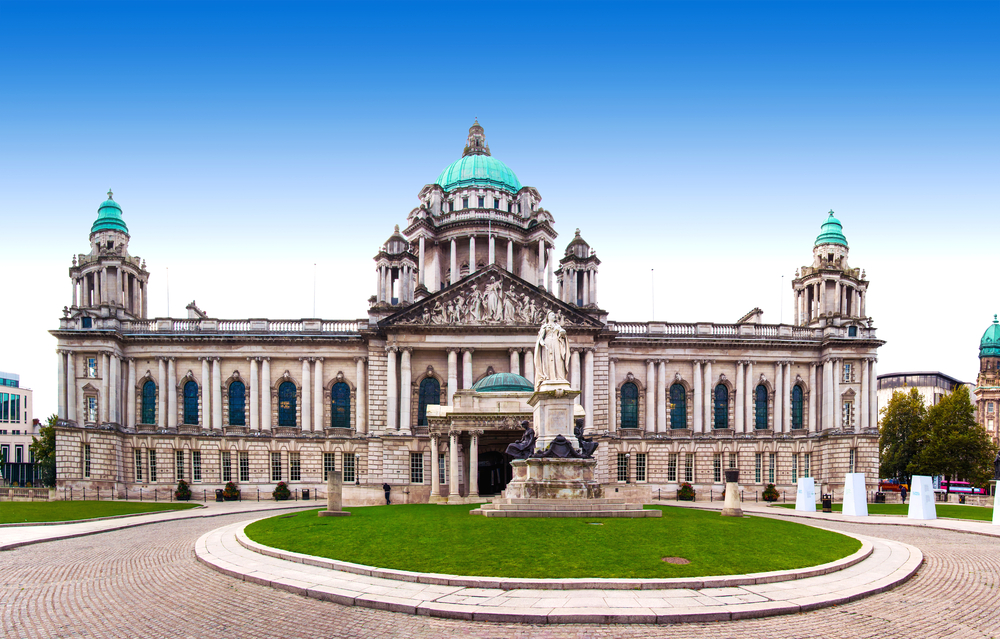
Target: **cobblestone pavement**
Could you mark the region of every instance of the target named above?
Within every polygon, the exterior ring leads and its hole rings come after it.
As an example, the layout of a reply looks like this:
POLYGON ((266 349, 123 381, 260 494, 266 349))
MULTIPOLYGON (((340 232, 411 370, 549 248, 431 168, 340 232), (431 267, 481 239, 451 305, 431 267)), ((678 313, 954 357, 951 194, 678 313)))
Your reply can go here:
POLYGON ((928 638, 1000 637, 1000 539, 933 529, 829 523, 829 527, 910 543, 924 551, 925 564, 911 581, 891 591, 852 603, 808 613, 734 622, 651 626, 528 625, 481 623, 428 618, 322 602, 230 578, 197 563, 192 547, 200 535, 219 526, 247 519, 245 514, 224 517, 180 520, 24 547, 0 553, 0 635, 6 638, 39 637, 226 637, 243 638, 266 637, 443 637, 482 638, 688 637, 721 639, 838 638, 928 638))

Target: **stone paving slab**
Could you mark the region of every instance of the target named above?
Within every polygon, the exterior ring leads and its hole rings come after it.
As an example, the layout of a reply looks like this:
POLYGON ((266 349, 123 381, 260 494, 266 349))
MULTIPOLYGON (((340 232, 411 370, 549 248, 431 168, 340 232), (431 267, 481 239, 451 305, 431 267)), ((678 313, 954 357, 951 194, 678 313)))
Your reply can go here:
POLYGON ((535 579, 529 588, 506 589, 494 587, 446 586, 357 574, 253 552, 239 536, 250 521, 244 521, 207 532, 195 544, 195 555, 201 563, 239 579, 263 583, 271 587, 339 604, 461 620, 548 624, 567 623, 636 624, 702 622, 754 618, 793 613, 844 603, 892 588, 914 575, 924 560, 919 549, 904 543, 854 535, 870 548, 861 560, 836 571, 777 583, 749 581, 743 585, 709 586, 626 590, 607 587, 556 590, 541 588, 535 579))

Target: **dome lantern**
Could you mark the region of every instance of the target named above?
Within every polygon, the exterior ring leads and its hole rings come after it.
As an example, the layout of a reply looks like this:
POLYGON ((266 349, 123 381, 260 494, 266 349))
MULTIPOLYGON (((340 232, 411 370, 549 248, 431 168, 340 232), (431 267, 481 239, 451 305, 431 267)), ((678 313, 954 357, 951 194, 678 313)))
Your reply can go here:
POLYGON ((830 209, 828 218, 821 227, 821 234, 816 238, 815 246, 820 246, 826 244, 838 244, 847 247, 848 243, 843 231, 841 222, 834 216, 834 212, 830 209))
POLYGON ((113 200, 113 192, 109 189, 108 194, 108 199, 101 203, 98 210, 98 216, 92 226, 91 233, 95 233, 102 230, 114 230, 128 234, 128 229, 122 217, 122 210, 119 204, 113 200))
POLYGON ((997 315, 994 315, 993 323, 988 327, 984 333, 980 343, 980 358, 987 357, 1000 357, 1000 322, 998 322, 997 315))

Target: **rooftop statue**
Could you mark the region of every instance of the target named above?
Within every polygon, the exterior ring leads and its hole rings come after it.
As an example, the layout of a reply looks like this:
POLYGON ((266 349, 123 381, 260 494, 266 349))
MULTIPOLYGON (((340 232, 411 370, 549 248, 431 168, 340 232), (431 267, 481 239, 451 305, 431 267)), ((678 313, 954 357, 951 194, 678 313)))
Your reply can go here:
POLYGON ((544 381, 566 380, 569 366, 569 349, 566 331, 556 322, 556 313, 549 311, 545 323, 540 327, 535 346, 534 355, 535 389, 538 390, 544 381))

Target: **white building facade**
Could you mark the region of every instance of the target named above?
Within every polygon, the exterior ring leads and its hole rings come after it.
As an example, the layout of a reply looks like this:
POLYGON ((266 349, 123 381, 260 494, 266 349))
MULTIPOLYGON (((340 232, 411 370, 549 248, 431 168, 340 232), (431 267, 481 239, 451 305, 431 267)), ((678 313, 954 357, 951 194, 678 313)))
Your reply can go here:
POLYGON ((343 320, 217 319, 190 304, 188 319, 146 317, 146 264, 128 253, 129 236, 118 204, 108 195, 91 230, 91 253, 75 257, 70 272, 73 296, 58 329, 59 426, 57 430, 57 469, 59 484, 124 490, 170 488, 181 478, 212 490, 230 481, 269 492, 279 480, 304 489, 321 487, 330 468, 344 471, 346 503, 378 503, 383 482, 399 488, 401 501, 470 500, 500 491, 510 475, 504 448, 520 436, 519 421, 531 418, 532 349, 543 317, 551 310, 568 332, 571 349, 570 382, 578 389, 586 432, 598 440, 598 478, 610 488, 666 497, 689 481, 703 498, 724 488, 722 469, 740 468, 742 484, 750 491, 770 483, 791 490, 799 476, 814 476, 825 490, 840 490, 845 472, 865 472, 874 483, 878 465, 875 329, 864 311, 868 285, 861 270, 848 267, 848 244, 832 211, 814 244, 811 265, 800 268, 792 284, 796 311, 793 325, 765 325, 756 309, 734 324, 613 321, 600 305, 597 254, 578 231, 558 255, 554 215, 541 207, 541 196, 492 155, 478 121, 470 130, 463 156, 419 192, 420 203, 375 255, 375 286, 366 318, 343 320))
MULTIPOLYGON (((32 408, 32 393, 31 389, 21 387, 19 374, 0 372, 0 464, 26 464, 34 461, 30 448, 34 436, 38 436, 38 425, 34 423, 32 408)), ((23 480, 23 476, 17 476, 5 469, 3 475, 3 483, 23 480)))

